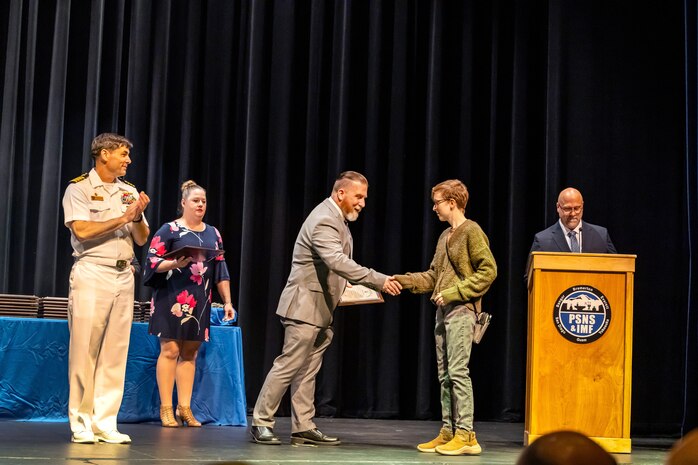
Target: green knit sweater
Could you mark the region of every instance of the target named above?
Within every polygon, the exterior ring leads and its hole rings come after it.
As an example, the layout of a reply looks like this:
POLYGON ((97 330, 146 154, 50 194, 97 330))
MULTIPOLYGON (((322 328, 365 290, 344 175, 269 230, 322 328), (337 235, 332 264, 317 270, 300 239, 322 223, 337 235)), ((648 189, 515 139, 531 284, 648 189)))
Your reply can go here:
POLYGON ((476 307, 476 311, 480 312, 480 301, 496 277, 497 273, 496 263, 489 247, 489 240, 478 224, 471 220, 467 220, 451 233, 450 240, 448 239, 450 228, 446 229, 440 236, 429 270, 422 272, 409 273, 395 276, 404 289, 416 294, 432 292, 432 301, 440 291, 445 304, 456 303, 471 303, 476 307))

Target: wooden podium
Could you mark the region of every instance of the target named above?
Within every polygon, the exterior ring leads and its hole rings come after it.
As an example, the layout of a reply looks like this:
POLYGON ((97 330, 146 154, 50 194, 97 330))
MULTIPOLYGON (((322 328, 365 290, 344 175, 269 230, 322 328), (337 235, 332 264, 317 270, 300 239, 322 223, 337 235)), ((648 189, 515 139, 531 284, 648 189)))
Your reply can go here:
POLYGON ((575 430, 589 436, 611 453, 631 453, 630 426, 633 303, 635 255, 554 253, 550 252, 533 252, 529 260, 528 273, 528 317, 526 407, 524 445, 528 445, 543 434, 562 429, 575 430))

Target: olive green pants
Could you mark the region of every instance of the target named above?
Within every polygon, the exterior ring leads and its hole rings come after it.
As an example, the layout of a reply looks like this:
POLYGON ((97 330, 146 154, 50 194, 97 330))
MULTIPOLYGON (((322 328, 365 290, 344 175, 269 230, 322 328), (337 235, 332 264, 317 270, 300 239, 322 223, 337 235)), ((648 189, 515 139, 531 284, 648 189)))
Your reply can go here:
POLYGON ((468 366, 472 347, 476 315, 474 311, 464 305, 449 305, 438 307, 436 312, 435 337, 438 375, 440 384, 440 392, 443 426, 451 429, 456 428, 472 431, 474 407, 472 384, 469 374, 468 366))

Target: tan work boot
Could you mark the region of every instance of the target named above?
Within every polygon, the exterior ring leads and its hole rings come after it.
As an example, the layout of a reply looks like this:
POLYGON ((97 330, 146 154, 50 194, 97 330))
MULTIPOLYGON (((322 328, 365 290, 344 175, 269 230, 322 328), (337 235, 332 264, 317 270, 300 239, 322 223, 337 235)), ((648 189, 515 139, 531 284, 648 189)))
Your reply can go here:
POLYGON ((449 455, 453 456, 458 455, 477 455, 481 453, 481 447, 477 442, 475 433, 471 431, 469 432, 462 429, 457 429, 453 439, 444 445, 436 446, 436 452, 443 455, 449 455))
POLYGON ((422 452, 429 452, 434 453, 436 447, 447 443, 453 439, 453 435, 452 431, 448 428, 442 427, 438 436, 432 440, 426 443, 419 444, 417 447, 418 450, 422 452))

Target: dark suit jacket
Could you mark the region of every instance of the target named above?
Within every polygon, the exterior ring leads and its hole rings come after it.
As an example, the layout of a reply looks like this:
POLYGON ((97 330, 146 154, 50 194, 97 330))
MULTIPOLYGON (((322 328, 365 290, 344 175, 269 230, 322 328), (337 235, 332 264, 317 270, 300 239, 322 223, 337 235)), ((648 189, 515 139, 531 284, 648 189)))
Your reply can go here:
MULTIPOLYGON (((527 271, 530 264, 530 252, 538 251, 547 252, 571 252, 566 240, 564 231, 560 225, 559 220, 555 224, 535 235, 529 254, 529 261, 527 265, 527 269, 524 275, 524 281, 528 281, 527 271)), ((581 234, 582 232, 582 253, 617 253, 606 228, 582 221, 581 234)))
MULTIPOLYGON (((582 239, 582 253, 617 253, 606 228, 588 223, 583 221, 581 229, 582 239)), ((565 234, 558 221, 547 229, 536 234, 530 251, 559 252, 571 252, 569 247, 565 238, 565 234)))

